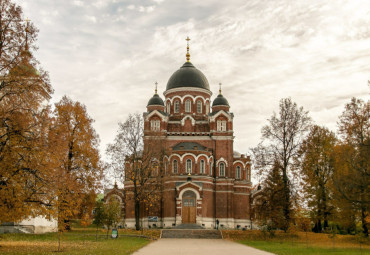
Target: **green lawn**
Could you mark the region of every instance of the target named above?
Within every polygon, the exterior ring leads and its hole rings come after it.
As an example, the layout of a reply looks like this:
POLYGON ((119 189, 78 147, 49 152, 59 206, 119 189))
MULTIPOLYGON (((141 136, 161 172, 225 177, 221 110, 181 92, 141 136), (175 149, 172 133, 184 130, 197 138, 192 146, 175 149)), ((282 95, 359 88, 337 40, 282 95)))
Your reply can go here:
POLYGON ((61 245, 63 253, 56 252, 58 247, 58 239, 56 233, 43 234, 39 235, 33 234, 4 234, 0 235, 0 254, 32 254, 30 255, 41 254, 98 254, 106 255, 115 254, 130 254, 142 247, 148 244, 151 241, 145 238, 121 236, 117 239, 106 238, 103 231, 99 231, 99 237, 97 242, 93 231, 74 231, 63 233, 61 245))
POLYGON ((370 254, 370 249, 350 248, 335 248, 329 247, 311 246, 311 247, 301 243, 294 243, 274 241, 270 240, 271 241, 257 241, 243 240, 239 240, 238 242, 255 248, 274 253, 280 255, 321 255, 325 254, 336 255, 362 255, 360 254, 366 255, 370 254))

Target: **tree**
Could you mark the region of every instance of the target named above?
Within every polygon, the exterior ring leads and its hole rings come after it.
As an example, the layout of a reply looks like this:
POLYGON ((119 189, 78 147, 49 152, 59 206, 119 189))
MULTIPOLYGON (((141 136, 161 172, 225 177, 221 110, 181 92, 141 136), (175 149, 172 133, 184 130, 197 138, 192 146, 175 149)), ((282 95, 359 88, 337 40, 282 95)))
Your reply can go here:
POLYGON ((292 199, 292 187, 291 174, 293 174, 293 160, 298 154, 298 150, 311 124, 311 119, 308 115, 308 112, 304 111, 302 107, 298 108, 296 104, 292 102, 290 98, 280 99, 279 112, 279 116, 274 112, 272 116, 269 120, 269 125, 264 126, 262 129, 262 141, 257 147, 252 149, 255 160, 255 166, 261 175, 265 173, 266 168, 273 167, 277 162, 283 181, 283 188, 281 196, 284 198, 282 202, 285 226, 284 230, 288 229, 291 219, 292 199), (267 141, 267 145, 263 143, 267 141))
POLYGON ((331 191, 331 182, 334 170, 333 163, 333 153, 336 142, 335 134, 327 129, 327 128, 314 125, 311 129, 309 134, 303 143, 300 149, 300 154, 302 155, 301 166, 301 175, 303 183, 302 187, 305 194, 305 198, 307 199, 309 208, 311 208, 312 216, 315 222, 314 232, 321 232, 323 227, 328 228, 328 216, 333 212, 333 206, 331 202, 333 195, 331 191))
POLYGON ((121 207, 119 201, 113 198, 111 198, 108 203, 104 205, 104 223, 107 227, 107 239, 108 237, 109 231, 110 227, 111 227, 117 224, 120 219, 121 215, 121 207))
POLYGON ((29 216, 48 215, 49 203, 47 196, 47 192, 50 162, 48 158, 48 145, 47 140, 50 110, 47 104, 53 91, 50 84, 48 74, 41 69, 30 51, 36 49, 34 43, 37 37, 37 30, 32 23, 24 21, 22 11, 20 7, 8 0, 0 1, 0 221, 17 221, 29 216))
POLYGON ((103 225, 106 217, 105 214, 105 210, 104 203, 102 200, 98 200, 97 202, 96 200, 96 205, 94 213, 94 218, 93 222, 96 226, 96 240, 97 242, 97 238, 98 228, 103 225))
POLYGON ((92 125, 93 121, 88 115, 85 106, 78 102, 74 102, 65 95, 60 102, 56 103, 54 113, 55 117, 51 126, 49 134, 49 141, 53 148, 53 157, 55 164, 53 175, 54 177, 51 181, 55 191, 54 202, 57 208, 57 214, 60 231, 64 230, 65 222, 69 220, 72 216, 77 215, 80 211, 83 200, 87 195, 95 192, 99 187, 103 169, 101 165, 99 152, 98 151, 99 139, 92 125))
POLYGON ((368 236, 368 224, 370 197, 369 173, 370 153, 370 101, 364 102, 363 100, 352 98, 351 102, 345 105, 345 110, 339 118, 339 132, 341 139, 341 143, 335 147, 335 163, 334 184, 341 197, 349 202, 359 211, 364 235, 368 236))
POLYGON ((107 149, 107 154, 109 155, 111 163, 110 166, 125 182, 128 186, 132 185, 132 189, 135 208, 135 214, 136 230, 140 230, 140 225, 141 209, 151 205, 155 200, 159 199, 158 190, 160 190, 161 166, 163 159, 163 140, 154 132, 145 142, 145 146, 143 139, 144 134, 142 117, 139 114, 129 115, 124 123, 119 123, 118 133, 113 144, 110 144, 107 149))
POLYGON ((275 229, 283 229, 285 226, 284 216, 283 209, 283 180, 279 166, 277 161, 276 163, 270 171, 267 177, 264 181, 262 189, 259 192, 254 199, 254 212, 258 220, 262 225, 266 225, 270 228, 275 229))

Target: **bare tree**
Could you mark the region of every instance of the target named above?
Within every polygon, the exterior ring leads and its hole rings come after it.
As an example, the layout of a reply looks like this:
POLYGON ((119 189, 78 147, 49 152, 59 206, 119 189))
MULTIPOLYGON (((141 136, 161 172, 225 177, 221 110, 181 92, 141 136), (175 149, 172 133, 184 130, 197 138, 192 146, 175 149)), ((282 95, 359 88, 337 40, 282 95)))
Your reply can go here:
POLYGON ((130 115, 124 123, 119 123, 118 133, 113 144, 108 145, 107 152, 111 161, 110 166, 123 180, 125 185, 125 189, 133 192, 133 196, 135 211, 135 218, 136 230, 140 230, 140 219, 142 216, 142 206, 146 207, 150 206, 159 199, 160 193, 159 193, 161 182, 161 163, 163 160, 163 141, 159 135, 154 133, 147 137, 144 144, 144 131, 143 127, 144 122, 142 117, 139 114, 130 115))
POLYGON ((311 124, 311 119, 308 115, 308 112, 303 110, 303 107, 298 108, 297 104, 293 102, 290 98, 280 99, 278 116, 275 111, 269 121, 269 125, 264 126, 262 129, 262 141, 257 147, 252 149, 255 161, 255 167, 259 172, 260 174, 265 176, 273 166, 277 164, 282 177, 283 186, 281 195, 283 198, 282 204, 285 223, 284 230, 288 229, 291 220, 292 196, 292 181, 290 180, 293 168, 293 160, 298 154, 298 150, 311 124))

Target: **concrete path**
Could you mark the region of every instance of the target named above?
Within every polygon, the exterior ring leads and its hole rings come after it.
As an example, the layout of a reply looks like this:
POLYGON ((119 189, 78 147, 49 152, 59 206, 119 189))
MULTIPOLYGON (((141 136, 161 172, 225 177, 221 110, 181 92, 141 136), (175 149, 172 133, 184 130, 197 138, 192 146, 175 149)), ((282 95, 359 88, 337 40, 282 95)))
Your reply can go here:
POLYGON ((265 252, 248 246, 225 240, 219 239, 160 239, 157 241, 153 242, 132 254, 135 255, 189 255, 223 255, 227 254, 260 255, 271 255, 272 253, 265 252))

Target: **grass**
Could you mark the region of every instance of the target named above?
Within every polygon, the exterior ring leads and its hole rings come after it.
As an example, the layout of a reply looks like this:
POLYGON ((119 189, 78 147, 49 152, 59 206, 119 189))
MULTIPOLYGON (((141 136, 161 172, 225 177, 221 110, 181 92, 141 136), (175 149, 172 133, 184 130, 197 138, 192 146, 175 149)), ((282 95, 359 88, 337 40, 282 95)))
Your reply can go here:
MULTIPOLYGON (((119 238, 117 239, 106 238, 106 230, 98 230, 98 241, 96 241, 95 230, 91 229, 84 229, 80 228, 62 234, 61 244, 62 252, 57 252, 58 246, 58 238, 57 233, 39 234, 4 234, 0 235, 0 254, 28 254, 32 255, 41 254, 69 254, 73 255, 84 254, 102 254, 106 255, 115 254, 130 254, 151 242, 151 240, 147 238, 141 238, 136 236, 142 235, 140 231, 128 230, 119 230, 119 238)), ((154 238, 158 237, 160 233, 158 230, 146 230, 143 234, 154 238)))
POLYGON ((328 234, 323 234, 309 233, 299 232, 292 234, 286 234, 282 232, 275 232, 273 236, 270 236, 269 233, 264 233, 260 231, 241 231, 225 230, 223 233, 224 238, 228 239, 266 251, 281 255, 291 255, 295 254, 310 255, 319 255, 323 254, 340 255, 365 255, 370 254, 370 244, 369 239, 359 239, 358 237, 347 235, 336 235, 333 240, 328 234), (361 242, 361 248, 360 245, 360 240, 361 242))

